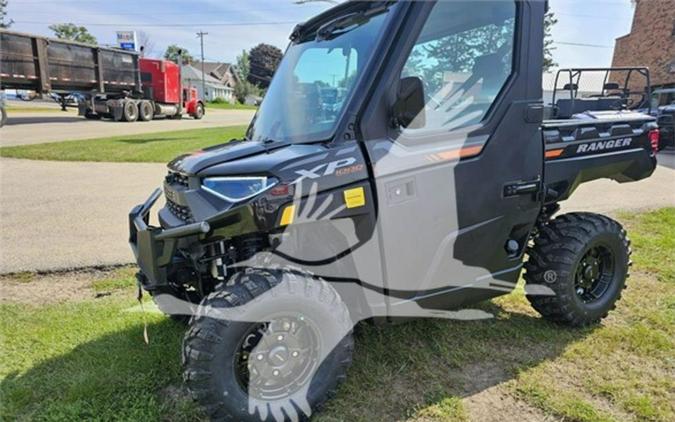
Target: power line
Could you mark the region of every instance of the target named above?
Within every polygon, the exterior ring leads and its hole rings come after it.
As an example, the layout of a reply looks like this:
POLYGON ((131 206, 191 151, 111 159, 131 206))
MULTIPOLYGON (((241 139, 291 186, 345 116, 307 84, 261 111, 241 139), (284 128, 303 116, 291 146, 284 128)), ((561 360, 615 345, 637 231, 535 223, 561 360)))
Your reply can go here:
POLYGON ((594 44, 581 43, 569 42, 554 41, 553 43, 555 44, 572 46, 585 47, 596 48, 600 48, 613 49, 614 47, 615 46, 610 46, 594 44))

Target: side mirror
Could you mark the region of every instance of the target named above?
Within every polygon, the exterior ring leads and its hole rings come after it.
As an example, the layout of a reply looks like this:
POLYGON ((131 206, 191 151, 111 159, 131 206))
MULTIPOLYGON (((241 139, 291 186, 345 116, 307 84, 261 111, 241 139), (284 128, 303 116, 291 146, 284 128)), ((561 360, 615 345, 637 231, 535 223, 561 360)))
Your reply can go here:
POLYGON ((425 101, 424 86, 422 81, 419 77, 413 76, 400 79, 396 102, 393 107, 393 121, 395 125, 405 128, 416 129, 424 127, 426 123, 425 112, 425 101))

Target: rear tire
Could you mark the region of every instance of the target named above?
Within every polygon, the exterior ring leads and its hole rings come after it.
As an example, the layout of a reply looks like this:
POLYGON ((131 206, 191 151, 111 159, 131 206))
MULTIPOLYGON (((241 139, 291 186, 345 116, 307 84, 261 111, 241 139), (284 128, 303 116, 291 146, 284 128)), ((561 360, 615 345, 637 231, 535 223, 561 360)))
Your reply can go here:
POLYGON ((154 116, 154 107, 150 101, 143 100, 139 104, 139 121, 151 121, 154 116))
POLYGON ((192 319, 183 344, 184 379, 191 394, 214 420, 260 421, 282 419, 303 420, 335 393, 338 384, 345 379, 352 358, 353 342, 351 334, 352 323, 346 306, 332 286, 320 279, 276 271, 251 269, 233 276, 231 282, 221 284, 201 302, 199 311, 192 319), (237 314, 237 321, 227 321, 206 316, 204 312, 229 309, 237 314))
POLYGON ((135 122, 138 118, 139 112, 138 107, 135 101, 125 101, 123 105, 122 116, 124 121, 131 122, 135 122))
POLYGON ((617 222, 605 216, 588 213, 573 213, 561 216, 550 222, 542 229, 534 240, 534 244, 528 251, 529 258, 525 266, 525 275, 527 298, 535 309, 545 318, 552 321, 576 327, 594 324, 607 316, 621 297, 630 264, 630 243, 621 225, 617 222))

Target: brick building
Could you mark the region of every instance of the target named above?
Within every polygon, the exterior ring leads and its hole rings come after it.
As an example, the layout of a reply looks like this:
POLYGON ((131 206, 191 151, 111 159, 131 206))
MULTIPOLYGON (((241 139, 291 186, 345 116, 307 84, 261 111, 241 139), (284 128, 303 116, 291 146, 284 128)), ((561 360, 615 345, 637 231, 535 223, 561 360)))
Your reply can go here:
MULTIPOLYGON (((631 32, 626 35, 616 39, 613 62, 613 67, 630 66, 646 66, 650 68, 652 87, 675 87, 675 0, 635 0, 635 9, 631 32)), ((635 78, 632 82, 636 84, 643 84, 641 78, 635 78)), ((632 86, 632 90, 640 90, 644 87, 632 86)))

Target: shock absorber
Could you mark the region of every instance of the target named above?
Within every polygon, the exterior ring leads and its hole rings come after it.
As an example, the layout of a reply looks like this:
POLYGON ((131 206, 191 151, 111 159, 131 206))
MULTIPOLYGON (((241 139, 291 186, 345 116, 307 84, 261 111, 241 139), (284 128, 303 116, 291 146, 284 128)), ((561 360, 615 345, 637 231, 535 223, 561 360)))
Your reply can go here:
POLYGON ((227 271, 226 254, 228 246, 227 246, 225 241, 221 241, 215 243, 211 245, 211 255, 217 258, 211 261, 211 274, 213 278, 220 281, 224 281, 227 277, 227 271))

